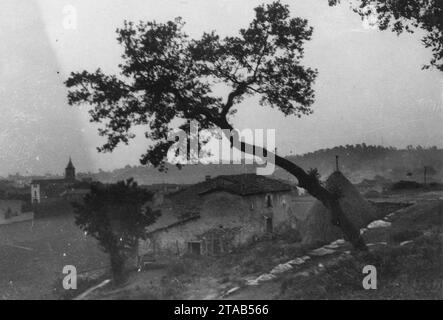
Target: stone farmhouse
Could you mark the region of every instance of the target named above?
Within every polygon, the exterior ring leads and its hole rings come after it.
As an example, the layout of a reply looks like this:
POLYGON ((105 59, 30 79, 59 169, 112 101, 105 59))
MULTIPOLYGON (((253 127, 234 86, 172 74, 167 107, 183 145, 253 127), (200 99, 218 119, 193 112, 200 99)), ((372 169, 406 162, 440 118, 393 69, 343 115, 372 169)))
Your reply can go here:
POLYGON ((154 210, 161 210, 161 215, 155 223, 147 228, 148 240, 141 242, 139 248, 139 256, 178 255, 189 253, 197 255, 215 255, 226 252, 230 252, 234 247, 257 239, 266 235, 282 231, 288 228, 295 228, 299 220, 304 220, 306 213, 315 201, 309 196, 300 197, 296 187, 280 181, 252 174, 242 175, 224 175, 213 178, 207 177, 204 181, 167 195, 158 192, 150 205, 154 210))

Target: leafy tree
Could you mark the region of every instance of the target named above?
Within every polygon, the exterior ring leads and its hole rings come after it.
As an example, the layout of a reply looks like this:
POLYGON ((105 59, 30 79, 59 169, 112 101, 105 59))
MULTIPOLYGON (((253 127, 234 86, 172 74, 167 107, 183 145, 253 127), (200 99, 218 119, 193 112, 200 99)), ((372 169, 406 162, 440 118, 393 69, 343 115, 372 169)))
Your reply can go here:
MULTIPOLYGON (((418 29, 425 31, 425 34, 421 40, 424 46, 431 49, 433 56, 429 64, 424 66, 426 69, 432 66, 436 67, 438 70, 443 71, 443 0, 359 0, 357 6, 353 6, 353 10, 363 18, 367 18, 372 15, 377 17, 379 30, 385 30, 389 29, 399 34, 405 31, 411 33, 418 29)), ((329 0, 329 5, 336 5, 341 0, 329 0)))
MULTIPOLYGON (((163 167, 169 147, 175 142, 166 139, 172 127, 179 122, 179 128, 189 132, 189 121, 196 120, 202 129, 218 128, 232 130, 232 120, 242 100, 252 95, 260 97, 260 104, 276 108, 286 116, 296 116, 309 115, 314 98, 313 84, 318 71, 302 65, 305 42, 310 40, 313 30, 305 19, 291 17, 288 6, 276 2, 256 7, 253 21, 236 36, 221 37, 214 32, 204 33, 200 40, 190 39, 183 31, 184 24, 180 18, 165 23, 149 22, 125 22, 123 28, 117 30, 117 40, 124 47, 123 61, 119 66, 121 71, 120 75, 106 75, 99 69, 92 73, 85 71, 72 73, 65 83, 69 89, 68 100, 71 105, 88 104, 94 106, 90 111, 91 121, 105 124, 98 132, 107 138, 107 142, 98 151, 111 151, 120 143, 128 144, 134 136, 130 129, 137 125, 147 126, 146 137, 152 144, 141 158, 141 163, 163 167), (229 92, 225 97, 219 96, 214 92, 214 88, 223 85, 229 92)), ((286 158, 275 155, 275 164, 295 176, 299 184, 331 210, 333 223, 342 229, 345 237, 358 248, 365 249, 365 245, 359 233, 344 213, 337 197, 322 186, 316 175, 309 174, 286 158)), ((258 146, 251 148, 241 141, 240 148, 268 156, 272 152, 258 146)))
POLYGON ((133 258, 134 254, 138 247, 138 243, 139 239, 146 239, 146 235, 145 228, 156 221, 160 213, 151 211, 149 207, 145 206, 146 202, 152 198, 152 194, 138 187, 136 182, 129 178, 128 180, 109 185, 97 184, 92 185, 90 194, 85 196, 84 203, 80 204, 73 204, 76 215, 75 218, 76 224, 89 235, 97 239, 103 248, 110 256, 111 268, 114 279, 118 282, 124 279, 125 264, 128 259, 133 258))

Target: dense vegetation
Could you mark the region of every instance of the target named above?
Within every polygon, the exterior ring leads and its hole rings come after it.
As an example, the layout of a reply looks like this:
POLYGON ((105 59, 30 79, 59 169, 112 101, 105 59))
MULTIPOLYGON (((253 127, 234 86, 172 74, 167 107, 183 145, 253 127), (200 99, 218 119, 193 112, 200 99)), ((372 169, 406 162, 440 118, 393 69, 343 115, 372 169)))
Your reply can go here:
POLYGON ((356 183, 364 178, 372 178, 378 175, 395 181, 409 179, 419 181, 423 181, 424 167, 426 167, 428 181, 441 180, 443 173, 443 150, 434 146, 428 148, 419 146, 415 147, 409 146, 405 149, 397 149, 392 147, 388 147, 369 145, 363 144, 340 146, 328 149, 321 149, 311 153, 290 157, 290 160, 299 163, 304 169, 313 168, 317 168, 322 175, 328 174, 335 169, 335 155, 339 156, 339 169, 343 172, 356 183))

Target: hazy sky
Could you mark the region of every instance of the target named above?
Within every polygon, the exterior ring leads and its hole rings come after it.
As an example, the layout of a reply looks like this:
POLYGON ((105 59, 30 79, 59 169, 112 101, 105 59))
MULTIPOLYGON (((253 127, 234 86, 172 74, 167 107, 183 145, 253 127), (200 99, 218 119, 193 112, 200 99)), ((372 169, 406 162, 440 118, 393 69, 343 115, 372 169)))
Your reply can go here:
MULTIPOLYGON (((197 1, 95 0, 0 0, 0 147, 0 175, 15 172, 39 174, 47 172, 62 173, 69 154, 80 171, 114 168, 137 163, 141 154, 146 148, 146 141, 140 137, 129 147, 121 147, 111 154, 98 154, 95 149, 102 141, 88 120, 87 108, 68 107, 63 82, 71 71, 94 70, 99 67, 112 74, 120 60, 121 50, 116 41, 115 29, 121 26, 124 19, 165 21, 180 15, 187 22, 185 29, 192 37, 199 37, 203 31, 215 30, 222 35, 233 35, 252 19, 253 8, 264 1, 202 0, 197 1), (75 8, 77 16, 77 29, 66 29, 63 22, 71 8, 75 8)), ((302 153, 336 145, 362 143, 402 147, 412 144, 443 146, 443 76, 438 71, 421 71, 421 66, 430 60, 430 52, 420 44, 419 35, 404 34, 399 37, 392 33, 368 29, 346 4, 332 8, 327 5, 327 0, 282 1, 289 4, 292 15, 307 18, 314 29, 313 39, 307 46, 305 64, 318 69, 319 75, 315 85, 316 95, 313 115, 301 118, 283 117, 279 112, 258 106, 256 98, 243 101, 234 124, 240 128, 275 128, 279 153, 302 153)))

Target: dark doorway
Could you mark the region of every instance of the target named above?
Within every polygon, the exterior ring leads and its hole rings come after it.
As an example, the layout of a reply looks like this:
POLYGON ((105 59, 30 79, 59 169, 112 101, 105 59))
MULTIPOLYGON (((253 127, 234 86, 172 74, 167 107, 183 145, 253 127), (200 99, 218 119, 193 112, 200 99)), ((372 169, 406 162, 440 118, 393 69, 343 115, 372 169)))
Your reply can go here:
POLYGON ((273 222, 271 217, 266 217, 265 220, 266 228, 266 232, 268 233, 272 233, 273 231, 273 222))
POLYGON ((188 252, 191 254, 197 255, 201 255, 201 242, 200 242, 194 241, 196 242, 188 242, 188 252))

